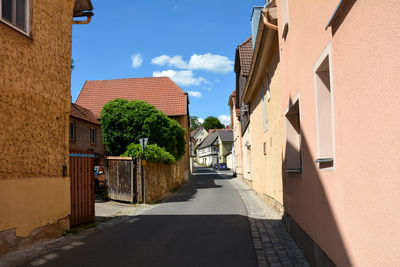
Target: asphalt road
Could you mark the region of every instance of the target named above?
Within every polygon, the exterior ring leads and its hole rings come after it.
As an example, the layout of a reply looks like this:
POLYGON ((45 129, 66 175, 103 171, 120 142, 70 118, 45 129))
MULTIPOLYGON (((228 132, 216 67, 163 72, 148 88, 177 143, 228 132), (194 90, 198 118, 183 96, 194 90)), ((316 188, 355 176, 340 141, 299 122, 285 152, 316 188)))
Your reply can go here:
POLYGON ((83 240, 79 246, 73 246, 69 249, 57 250, 30 262, 26 266, 154 266, 258 266, 252 242, 249 222, 246 216, 246 210, 239 195, 229 182, 228 178, 218 175, 210 169, 203 168, 197 173, 187 185, 163 203, 139 216, 133 217, 104 231, 92 235, 83 240))

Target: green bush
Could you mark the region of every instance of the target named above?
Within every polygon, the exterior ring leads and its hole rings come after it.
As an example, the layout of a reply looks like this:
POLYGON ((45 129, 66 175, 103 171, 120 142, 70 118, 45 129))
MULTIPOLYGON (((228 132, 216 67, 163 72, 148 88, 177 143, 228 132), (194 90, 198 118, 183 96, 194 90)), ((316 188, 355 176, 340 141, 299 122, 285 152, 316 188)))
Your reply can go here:
POLYGON ((137 100, 128 101, 124 99, 116 99, 107 103, 102 110, 100 120, 103 138, 107 151, 111 155, 118 155, 123 154, 126 150, 128 145, 139 143, 140 138, 149 137, 148 144, 156 144, 174 156, 178 161, 185 152, 185 131, 180 124, 176 121, 167 117, 165 114, 158 110, 153 106, 143 101, 135 101, 137 100))
MULTIPOLYGON (((143 158, 150 161, 155 162, 159 162, 168 164, 173 165, 176 161, 175 157, 170 153, 168 152, 163 148, 155 144, 149 144, 151 145, 147 145, 145 150, 143 154, 143 158)), ((120 156, 127 156, 136 158, 137 157, 142 153, 141 145, 132 143, 128 146, 126 152, 120 156)))

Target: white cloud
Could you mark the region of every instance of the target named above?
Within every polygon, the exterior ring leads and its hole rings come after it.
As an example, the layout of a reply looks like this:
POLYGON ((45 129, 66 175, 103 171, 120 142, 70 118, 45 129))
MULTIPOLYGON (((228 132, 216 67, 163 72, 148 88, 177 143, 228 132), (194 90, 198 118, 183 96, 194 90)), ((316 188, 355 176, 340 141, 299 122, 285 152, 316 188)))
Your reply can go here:
POLYGON ((175 82, 180 85, 185 86, 199 85, 205 83, 203 84, 208 84, 209 82, 205 79, 201 77, 194 77, 193 72, 190 70, 177 71, 173 70, 168 70, 164 71, 157 71, 153 72, 153 77, 169 77, 175 82))
POLYGON ((204 124, 204 119, 200 118, 198 118, 198 122, 202 124, 203 122, 204 124))
POLYGON ((141 66, 143 62, 143 58, 140 53, 137 53, 131 56, 132 62, 132 67, 135 68, 139 67, 141 66))
POLYGON ((163 55, 156 57, 152 59, 152 64, 161 66, 166 65, 180 69, 197 70, 204 70, 217 73, 227 73, 233 71, 233 61, 229 60, 227 57, 219 55, 214 55, 210 53, 201 55, 193 54, 190 59, 189 62, 185 62, 181 56, 177 56, 171 57, 167 55, 163 55))
POLYGON ((219 119, 222 123, 226 125, 231 124, 231 117, 226 115, 221 115, 220 114, 219 119))
POLYGON ((208 54, 201 55, 193 54, 190 59, 189 64, 190 69, 197 70, 205 70, 218 73, 227 73, 233 71, 233 66, 234 62, 229 60, 227 57, 219 55, 214 55, 210 53, 206 53, 208 54))
POLYGON ((178 56, 170 57, 167 55, 161 55, 161 56, 153 58, 152 60, 152 64, 163 66, 161 65, 166 65, 174 67, 181 69, 186 69, 188 68, 187 63, 183 61, 182 56, 178 56))
POLYGON ((190 96, 194 97, 199 98, 203 97, 202 93, 198 91, 188 91, 189 96, 190 96))

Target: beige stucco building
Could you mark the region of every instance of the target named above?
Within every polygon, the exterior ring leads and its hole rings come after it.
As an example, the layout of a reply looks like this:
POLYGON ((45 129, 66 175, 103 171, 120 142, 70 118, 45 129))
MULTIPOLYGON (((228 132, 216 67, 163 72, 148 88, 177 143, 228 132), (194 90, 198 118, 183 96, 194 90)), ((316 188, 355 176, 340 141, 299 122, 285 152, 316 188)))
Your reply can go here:
POLYGON ((253 50, 253 56, 248 78, 242 95, 240 95, 242 102, 249 107, 249 112, 250 122, 248 127, 250 136, 250 146, 246 146, 246 151, 250 156, 250 176, 253 188, 263 200, 272 206, 283 215, 282 165, 282 134, 281 105, 281 83, 279 58, 278 35, 276 7, 270 7, 266 9, 255 8, 253 12, 252 21, 256 29, 253 33, 252 38, 255 42, 253 50))
POLYGON ((400 175, 399 161, 400 157, 400 121, 398 117, 400 110, 398 103, 400 83, 400 53, 399 2, 394 0, 376 1, 357 1, 319 0, 309 3, 299 0, 278 0, 278 10, 279 39, 282 98, 281 110, 284 123, 283 163, 285 217, 289 231, 304 250, 313 265, 362 266, 397 266, 400 255, 398 245, 400 241, 400 217, 397 207, 399 201, 400 175))
POLYGON ((240 108, 236 106, 236 90, 230 95, 228 103, 230 107, 231 120, 231 124, 233 132, 233 149, 232 158, 233 156, 232 163, 232 168, 236 173, 237 177, 242 178, 243 176, 243 165, 242 150, 243 144, 242 146, 241 125, 239 120, 240 114, 240 108))
POLYGON ((70 199, 70 180, 68 172, 68 128, 70 105, 71 46, 73 15, 79 15, 85 5, 91 7, 90 1, 60 0, 48 1, 26 0, 23 5, 4 5, 0 17, 0 139, 1 146, 0 159, 0 254, 22 245, 27 245, 30 240, 54 237, 69 229, 70 199))

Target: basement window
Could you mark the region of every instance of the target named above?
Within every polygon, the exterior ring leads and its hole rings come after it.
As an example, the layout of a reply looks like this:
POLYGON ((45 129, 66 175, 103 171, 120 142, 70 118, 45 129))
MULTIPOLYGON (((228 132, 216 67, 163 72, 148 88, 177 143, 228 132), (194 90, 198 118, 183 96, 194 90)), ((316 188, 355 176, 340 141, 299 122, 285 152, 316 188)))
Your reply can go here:
POLYGON ((29 35, 30 31, 30 0, 0 0, 0 15, 1 13, 0 21, 10 26, 16 30, 25 34, 25 35, 29 35))
POLYGON ((334 148, 333 105, 333 99, 331 77, 332 79, 330 64, 331 61, 330 56, 331 46, 329 44, 318 60, 314 67, 314 82, 315 90, 317 134, 317 153, 318 157, 316 161, 319 165, 320 169, 333 167, 334 163, 334 148))
POLYGON ((297 100, 289 109, 285 115, 286 137, 286 172, 291 173, 298 173, 302 172, 301 146, 301 131, 299 111, 299 100, 297 100))

